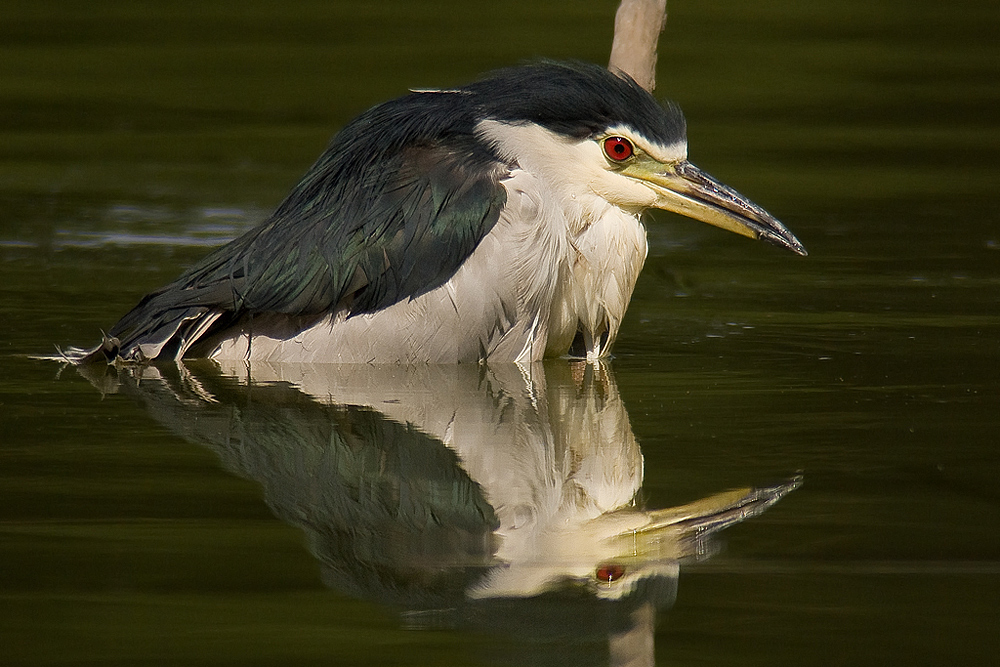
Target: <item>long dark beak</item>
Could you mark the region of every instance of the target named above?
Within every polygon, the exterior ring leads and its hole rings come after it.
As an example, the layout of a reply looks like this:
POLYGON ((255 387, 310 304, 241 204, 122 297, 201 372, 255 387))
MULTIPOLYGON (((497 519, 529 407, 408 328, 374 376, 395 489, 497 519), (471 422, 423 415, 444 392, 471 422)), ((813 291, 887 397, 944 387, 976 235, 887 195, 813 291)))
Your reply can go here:
POLYGON ((783 247, 803 256, 808 254, 801 242, 781 223, 772 215, 733 189, 725 185, 687 161, 666 165, 653 161, 642 161, 625 169, 624 173, 647 183, 658 195, 656 207, 677 213, 749 237, 783 247))

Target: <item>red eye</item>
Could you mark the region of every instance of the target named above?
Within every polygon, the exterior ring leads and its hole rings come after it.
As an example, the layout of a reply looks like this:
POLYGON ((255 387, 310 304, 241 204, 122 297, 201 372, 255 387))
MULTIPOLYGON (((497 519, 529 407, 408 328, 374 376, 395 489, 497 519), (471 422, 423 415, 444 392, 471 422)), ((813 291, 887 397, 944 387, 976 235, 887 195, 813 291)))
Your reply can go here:
POLYGON ((595 572, 595 578, 601 582, 611 583, 625 575, 625 568, 619 564, 611 563, 599 565, 595 572))
POLYGON ((622 137, 615 136, 606 138, 603 143, 604 150, 607 156, 611 159, 618 162, 623 161, 629 158, 633 155, 634 150, 630 141, 622 137))

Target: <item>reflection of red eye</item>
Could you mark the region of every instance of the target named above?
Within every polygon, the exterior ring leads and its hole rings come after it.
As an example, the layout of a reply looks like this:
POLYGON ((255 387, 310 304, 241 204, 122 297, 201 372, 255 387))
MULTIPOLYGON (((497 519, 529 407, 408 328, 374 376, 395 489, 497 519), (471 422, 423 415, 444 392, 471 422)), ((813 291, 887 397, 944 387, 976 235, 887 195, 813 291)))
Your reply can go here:
POLYGON ((622 137, 615 136, 606 138, 603 143, 604 151, 609 158, 615 161, 623 161, 629 158, 633 155, 634 150, 630 141, 622 137))
POLYGON ((613 563, 599 565, 595 572, 595 577, 598 581, 611 583, 621 578, 625 573, 625 569, 623 566, 613 563))

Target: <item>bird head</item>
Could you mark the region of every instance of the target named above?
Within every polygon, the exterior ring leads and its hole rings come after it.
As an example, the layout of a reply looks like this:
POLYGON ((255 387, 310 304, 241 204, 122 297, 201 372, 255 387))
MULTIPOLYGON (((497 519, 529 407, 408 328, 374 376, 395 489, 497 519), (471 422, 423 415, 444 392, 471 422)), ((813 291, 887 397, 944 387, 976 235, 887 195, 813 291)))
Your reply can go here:
POLYGON ((464 90, 474 96, 480 108, 477 133, 509 160, 556 183, 569 199, 584 194, 593 194, 623 209, 640 211, 651 207, 673 212, 752 238, 762 240, 806 256, 806 250, 794 235, 770 213, 692 164, 687 158, 686 120, 675 104, 659 102, 626 75, 613 73, 600 67, 575 63, 542 63, 502 70, 464 90))

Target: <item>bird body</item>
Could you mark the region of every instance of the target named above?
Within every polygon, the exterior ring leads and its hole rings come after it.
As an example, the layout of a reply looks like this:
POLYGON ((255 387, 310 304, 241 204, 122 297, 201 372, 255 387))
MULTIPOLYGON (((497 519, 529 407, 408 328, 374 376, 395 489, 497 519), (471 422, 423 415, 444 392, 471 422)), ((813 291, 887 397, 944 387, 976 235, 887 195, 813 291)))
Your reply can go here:
MULTIPOLYGON (((545 193, 563 184, 547 183, 530 168, 517 165, 499 181, 506 192, 506 202, 497 222, 445 284, 414 297, 403 299, 383 309, 348 317, 344 311, 332 313, 290 338, 288 332, 247 329, 221 341, 212 356, 219 358, 294 361, 440 363, 469 362, 483 360, 528 362, 565 354, 580 331, 584 342, 577 355, 597 357, 612 344, 646 255, 646 233, 637 215, 607 203, 603 198, 576 192, 577 205, 566 210, 545 193)), ((552 137, 536 136, 537 141, 554 141, 552 137)), ((533 127, 528 133, 544 135, 533 127)))
POLYGON ((646 255, 646 238, 640 215, 647 207, 665 208, 805 254, 800 243, 769 214, 688 163, 684 118, 677 107, 661 104, 629 78, 579 63, 541 63, 503 70, 458 90, 414 92, 371 109, 347 125, 268 220, 210 255, 167 286, 148 295, 112 328, 102 345, 74 356, 75 360, 141 361, 188 356, 295 362, 422 362, 531 361, 569 353, 593 359, 609 354, 646 255))

